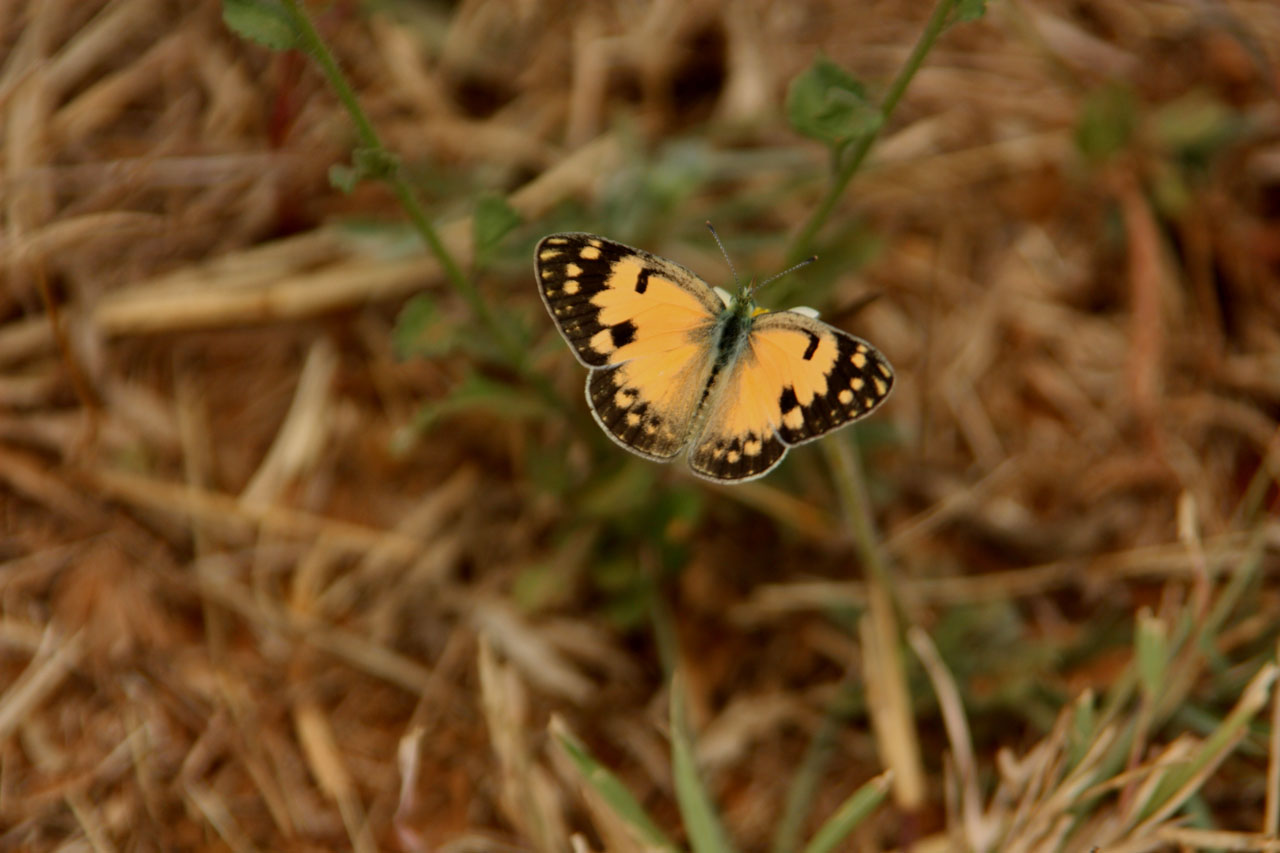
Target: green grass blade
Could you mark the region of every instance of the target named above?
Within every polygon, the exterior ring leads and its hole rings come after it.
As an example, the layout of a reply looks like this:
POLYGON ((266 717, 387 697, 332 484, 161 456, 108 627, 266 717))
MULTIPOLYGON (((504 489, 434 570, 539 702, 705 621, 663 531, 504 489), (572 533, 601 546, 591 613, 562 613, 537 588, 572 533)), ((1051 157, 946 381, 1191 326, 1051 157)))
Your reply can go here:
POLYGON ((647 847, 677 853, 679 847, 662 833, 660 829, 618 777, 592 756, 585 745, 574 736, 560 719, 554 717, 549 728, 552 736, 582 776, 584 782, 594 790, 634 832, 636 839, 647 847))
POLYGON ((688 728, 685 710, 685 694, 681 678, 678 674, 672 678, 670 714, 673 774, 677 799, 692 849, 697 853, 732 853, 734 849, 717 815, 709 793, 699 778, 691 735, 688 728))
POLYGON ((840 845, 859 824, 876 808, 883 802, 889 792, 890 782, 890 773, 886 772, 868 781, 844 801, 831 817, 821 826, 809 843, 804 849, 804 853, 826 853, 840 845))
POLYGON ((772 853, 792 853, 798 848, 804 821, 815 798, 823 773, 832 754, 834 744, 841 722, 833 704, 828 710, 807 749, 789 787, 782 815, 777 827, 772 845, 772 853))
POLYGON ((1157 787, 1150 800, 1139 814, 1139 820, 1152 824, 1164 818, 1183 803, 1199 788, 1198 783, 1231 752, 1248 731, 1248 723, 1266 707, 1273 684, 1280 675, 1280 666, 1269 663, 1260 669, 1245 689, 1240 699, 1216 731, 1203 741, 1189 761, 1170 770, 1157 787))

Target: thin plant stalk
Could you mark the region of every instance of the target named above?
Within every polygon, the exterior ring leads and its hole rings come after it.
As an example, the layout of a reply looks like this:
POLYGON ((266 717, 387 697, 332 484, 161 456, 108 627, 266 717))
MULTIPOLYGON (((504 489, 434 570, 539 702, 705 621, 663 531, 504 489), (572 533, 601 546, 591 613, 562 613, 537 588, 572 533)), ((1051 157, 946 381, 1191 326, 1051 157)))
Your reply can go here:
POLYGON ((289 15, 298 37, 301 49, 314 59, 353 121, 361 145, 357 153, 358 166, 388 184, 407 213, 415 229, 440 264, 453 288, 466 303, 474 316, 492 335, 512 365, 520 365, 524 359, 521 349, 494 316, 482 296, 443 243, 411 185, 404 177, 398 161, 385 147, 372 123, 363 109, 350 83, 324 40, 315 29, 309 17, 294 0, 284 0, 283 7, 289 15))
POLYGON ((851 151, 842 158, 843 162, 823 199, 792 242, 788 255, 789 262, 794 263, 809 254, 813 239, 829 218, 835 206, 868 154, 881 129, 886 123, 932 47, 945 28, 957 0, 939 0, 934 10, 910 55, 890 85, 880 106, 880 120, 876 129, 863 134, 853 143, 851 151))

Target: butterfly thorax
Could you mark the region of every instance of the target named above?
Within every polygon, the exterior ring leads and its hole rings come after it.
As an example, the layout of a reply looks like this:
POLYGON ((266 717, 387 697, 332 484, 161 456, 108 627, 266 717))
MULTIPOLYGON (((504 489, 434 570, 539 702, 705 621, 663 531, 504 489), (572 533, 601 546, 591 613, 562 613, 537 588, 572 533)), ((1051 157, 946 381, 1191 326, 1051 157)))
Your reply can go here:
POLYGON ((749 296, 739 295, 733 298, 730 304, 717 320, 716 361, 717 366, 727 366, 735 360, 745 345, 751 328, 754 314, 754 303, 749 296))

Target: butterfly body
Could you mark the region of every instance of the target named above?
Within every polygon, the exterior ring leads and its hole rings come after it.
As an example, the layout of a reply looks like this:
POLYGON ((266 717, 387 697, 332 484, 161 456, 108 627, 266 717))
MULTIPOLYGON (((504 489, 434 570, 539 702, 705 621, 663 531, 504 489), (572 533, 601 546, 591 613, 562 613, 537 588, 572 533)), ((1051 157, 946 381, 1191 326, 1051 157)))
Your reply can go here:
POLYGON ((687 451, 690 468, 701 477, 724 482, 751 480, 772 470, 791 446, 808 441, 866 415, 887 397, 894 377, 884 357, 864 341, 797 311, 766 312, 757 308, 748 287, 726 301, 696 275, 676 263, 589 233, 560 233, 542 239, 535 251, 535 268, 544 305, 580 362, 590 369, 585 392, 595 420, 618 444, 646 458, 665 461, 687 451))

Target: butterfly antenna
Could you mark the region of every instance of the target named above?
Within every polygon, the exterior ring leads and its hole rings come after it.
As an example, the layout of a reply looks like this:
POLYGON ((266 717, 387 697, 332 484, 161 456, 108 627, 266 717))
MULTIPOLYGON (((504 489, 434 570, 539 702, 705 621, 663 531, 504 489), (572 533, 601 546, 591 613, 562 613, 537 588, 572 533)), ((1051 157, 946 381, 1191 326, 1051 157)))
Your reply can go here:
POLYGON ((738 278, 733 263, 715 229, 709 219, 705 224, 715 240, 730 268, 734 280, 735 290, 740 290, 738 278))
POLYGON ((752 289, 752 293, 762 288, 768 284, 781 278, 797 270, 814 262, 818 259, 816 255, 812 255, 804 260, 769 278, 757 285, 752 289))

